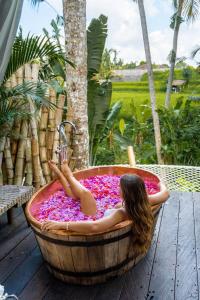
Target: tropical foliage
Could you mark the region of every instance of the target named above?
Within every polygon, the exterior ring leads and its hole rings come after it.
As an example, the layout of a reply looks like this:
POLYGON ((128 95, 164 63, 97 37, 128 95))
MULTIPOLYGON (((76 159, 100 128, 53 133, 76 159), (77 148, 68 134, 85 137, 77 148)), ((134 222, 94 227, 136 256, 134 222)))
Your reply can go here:
POLYGON ((33 100, 37 109, 42 105, 49 107, 53 106, 47 99, 45 94, 46 90, 45 85, 40 83, 36 84, 32 82, 27 81, 23 83, 16 86, 12 88, 7 88, 3 86, 0 89, 0 125, 1 129, 0 136, 5 136, 12 132, 11 131, 13 124, 14 120, 19 119, 25 119, 30 118, 31 114, 28 108, 28 98, 33 100))
POLYGON ((107 135, 111 129, 114 123, 114 121, 120 110, 121 106, 119 103, 110 108, 112 91, 112 83, 108 79, 101 81, 97 80, 98 76, 96 76, 100 71, 101 66, 102 62, 102 57, 105 45, 107 34, 107 17, 102 15, 97 19, 93 19, 90 24, 87 31, 88 62, 88 117, 89 125, 90 147, 90 163, 95 165, 96 159, 96 155, 98 148, 100 144, 107 135))
POLYGON ((17 71, 21 66, 25 64, 38 59, 42 67, 40 74, 42 79, 48 81, 53 77, 60 76, 60 69, 64 68, 65 62, 70 63, 64 56, 62 49, 60 49, 59 45, 53 41, 49 38, 40 36, 29 35, 25 38, 23 38, 21 33, 17 36, 13 45, 12 52, 6 72, 4 78, 4 82, 9 79, 11 75, 17 71), (48 64, 48 69, 46 68, 48 64))
POLYGON ((25 104, 27 104, 30 98, 36 106, 36 108, 43 105, 52 107, 45 95, 47 86, 44 82, 25 82, 19 85, 12 87, 6 87, 6 82, 19 68, 32 61, 36 61, 42 65, 44 65, 44 69, 41 68, 40 74, 42 79, 46 78, 46 80, 58 76, 56 69, 56 64, 64 64, 66 61, 63 55, 63 53, 56 44, 51 42, 51 40, 43 37, 29 35, 24 39, 21 33, 16 38, 13 46, 11 55, 4 78, 3 83, 0 88, 0 124, 6 127, 7 131, 4 131, 4 134, 8 134, 8 129, 10 128, 16 118, 22 117, 23 118, 31 116, 25 104), (48 73, 45 67, 46 61, 48 61, 48 67, 49 65, 48 73))
MULTIPOLYGON (((174 108, 167 109, 163 106, 158 109, 158 111, 160 118, 162 142, 162 154, 165 164, 188 165, 192 165, 196 166, 200 165, 200 118, 200 106, 189 100, 184 103, 182 99, 180 98, 174 108)), ((109 141, 110 137, 102 143, 97 153, 97 164, 108 163, 128 163, 126 151, 128 145, 133 145, 136 156, 137 163, 156 163, 156 156, 153 138, 153 125, 150 106, 146 104, 141 106, 137 105, 134 110, 134 115, 130 118, 124 118, 125 127, 124 128, 123 135, 120 129, 120 119, 116 120, 114 126, 112 133, 112 142, 110 145, 109 141), (109 161, 105 160, 109 156, 109 161), (141 109, 144 113, 141 115, 141 109)))

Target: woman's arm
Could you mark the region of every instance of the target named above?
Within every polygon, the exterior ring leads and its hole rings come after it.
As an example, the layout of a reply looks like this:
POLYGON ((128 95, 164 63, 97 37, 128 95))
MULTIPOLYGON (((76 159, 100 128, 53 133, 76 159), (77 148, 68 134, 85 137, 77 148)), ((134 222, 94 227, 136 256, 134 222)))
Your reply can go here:
POLYGON ((160 192, 157 193, 152 195, 148 195, 148 198, 151 205, 154 205, 162 203, 166 201, 169 196, 169 192, 166 187, 163 183, 160 183, 160 192))
POLYGON ((126 219, 126 215, 123 209, 118 209, 110 215, 101 219, 94 221, 79 221, 75 222, 71 221, 69 222, 65 222, 47 221, 42 224, 41 229, 42 230, 52 230, 61 229, 82 233, 96 233, 104 231, 121 222, 126 219))

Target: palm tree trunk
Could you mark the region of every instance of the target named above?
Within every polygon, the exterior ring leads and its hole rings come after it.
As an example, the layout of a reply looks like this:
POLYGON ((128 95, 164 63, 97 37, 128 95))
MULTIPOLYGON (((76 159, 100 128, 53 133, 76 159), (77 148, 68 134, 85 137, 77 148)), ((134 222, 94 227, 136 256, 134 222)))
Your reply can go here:
POLYGON ((88 125, 87 102, 87 51, 86 28, 86 0, 63 0, 63 10, 65 28, 66 54, 69 60, 75 64, 75 69, 68 64, 66 66, 66 79, 67 101, 67 119, 75 124, 77 129, 74 142, 72 146, 73 148, 73 153, 72 160, 74 160, 76 164, 76 168, 80 169, 88 167, 89 161, 89 142, 88 125))
POLYGON ((150 96, 152 112, 155 139, 156 147, 157 159, 159 164, 163 164, 163 161, 161 155, 161 139, 160 128, 159 117, 156 111, 156 100, 154 83, 152 66, 150 49, 149 42, 147 26, 145 12, 143 0, 139 0, 138 2, 140 17, 142 30, 144 45, 147 64, 148 75, 149 85, 150 96))
POLYGON ((173 41, 173 47, 170 56, 170 68, 168 80, 167 87, 165 103, 165 106, 168 107, 170 106, 170 100, 171 96, 172 84, 174 76, 175 63, 176 63, 177 50, 178 38, 181 21, 180 20, 182 12, 182 6, 183 2, 181 0, 178 9, 176 18, 176 22, 174 30, 173 41))

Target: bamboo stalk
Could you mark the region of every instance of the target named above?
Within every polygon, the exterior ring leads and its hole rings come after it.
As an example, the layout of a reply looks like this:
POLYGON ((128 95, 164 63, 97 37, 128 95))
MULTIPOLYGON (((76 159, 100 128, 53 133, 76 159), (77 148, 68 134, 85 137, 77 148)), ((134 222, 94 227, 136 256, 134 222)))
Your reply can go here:
POLYGON ((15 164, 16 160, 18 145, 19 140, 20 136, 21 127, 22 123, 21 120, 17 119, 18 120, 15 120, 13 125, 12 132, 11 149, 11 153, 13 164, 15 164))
POLYGON ((12 185, 13 183, 14 174, 14 170, 13 163, 11 155, 10 140, 9 136, 8 138, 7 136, 4 150, 5 165, 7 174, 7 183, 12 185))
POLYGON ((17 84, 22 84, 23 83, 24 75, 24 66, 20 67, 16 72, 16 76, 17 84))
MULTIPOLYGON (((31 117, 30 123, 32 135, 31 145, 32 149, 33 170, 33 181, 36 188, 38 188, 46 183, 44 178, 43 176, 39 155, 39 145, 38 141, 37 124, 35 116, 35 108, 33 103, 31 99, 29 99, 29 108, 32 116, 31 117)), ((31 80, 31 79, 36 82, 38 78, 39 66, 39 64, 33 64, 32 67, 32 71, 31 69, 31 65, 26 63, 25 68, 25 74, 27 78, 27 79, 31 80)))
POLYGON ((14 74, 12 74, 11 79, 11 86, 14 87, 18 84, 17 80, 17 76, 14 72, 14 74))
MULTIPOLYGON (((8 138, 5 138, 4 153, 4 157, 5 161, 6 162, 2 161, 3 168, 0 176, 2 177, 3 175, 3 184, 10 183, 8 184, 12 184, 13 180, 13 175, 14 177, 13 170, 13 164, 11 156, 11 153, 10 138, 6 137, 8 138)), ((17 83, 16 76, 14 73, 11 78, 9 78, 5 84, 6 87, 9 88, 14 87, 17 83)), ((2 180, 1 178, 0 182, 2 180)), ((2 158, 3 160, 3 157, 2 158)))
POLYGON ((39 143, 40 159, 43 171, 43 173, 47 182, 50 182, 51 180, 51 175, 49 167, 47 158, 46 139, 47 132, 48 116, 49 110, 45 107, 43 107, 41 113, 41 115, 39 127, 39 143))
POLYGON ((27 139, 25 154, 26 160, 26 166, 25 168, 26 170, 25 185, 32 185, 33 180, 33 176, 32 161, 32 156, 31 141, 29 137, 27 139))
POLYGON ((6 137, 0 137, 0 185, 3 185, 3 173, 2 169, 3 155, 6 141, 6 137))
POLYGON ((56 128, 54 137, 52 159, 58 163, 58 155, 56 153, 57 148, 58 150, 59 142, 59 133, 57 129, 57 128, 62 121, 63 112, 63 108, 65 103, 65 95, 59 95, 57 106, 57 108, 55 114, 55 128, 56 128))
MULTIPOLYGON (((18 119, 14 121, 14 123, 12 133, 13 137, 11 143, 11 152, 13 164, 15 164, 17 152, 19 138, 21 127, 21 120, 18 119)), ((23 83, 24 73, 24 67, 20 67, 16 72, 16 76, 12 82, 11 85, 14 86, 13 84, 21 84, 23 83)))
MULTIPOLYGON (((22 120, 16 120, 14 126, 15 129, 13 134, 17 134, 16 139, 19 135, 20 137, 18 141, 17 139, 13 141, 11 150, 12 156, 13 161, 15 165, 15 169, 14 184, 19 185, 21 185, 23 181, 25 165, 25 156, 26 142, 28 134, 28 130, 29 126, 27 121, 26 120, 20 121, 22 120)), ((16 71, 17 79, 17 83, 22 85, 25 74, 24 73, 24 72, 24 67, 21 68, 16 71)))
MULTIPOLYGON (((55 122, 55 110, 51 110, 53 109, 49 110, 48 126, 47 143, 47 158, 49 161, 52 157, 52 153, 54 141, 54 137, 56 129, 55 122)), ((54 90, 52 89, 50 89, 49 94, 50 101, 55 104, 56 104, 56 94, 54 90)))
POLYGON ((15 169, 14 184, 19 185, 21 185, 23 180, 24 171, 25 157, 26 141, 28 133, 28 122, 24 120, 22 123, 21 130, 21 137, 18 143, 17 153, 15 165, 15 169))

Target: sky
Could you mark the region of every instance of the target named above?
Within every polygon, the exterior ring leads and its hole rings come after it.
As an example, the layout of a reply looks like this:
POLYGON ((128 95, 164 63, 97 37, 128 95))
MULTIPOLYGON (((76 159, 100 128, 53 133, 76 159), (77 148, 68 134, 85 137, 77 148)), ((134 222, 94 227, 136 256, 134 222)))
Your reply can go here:
MULTIPOLYGON (((108 35, 106 47, 116 49, 118 53, 118 57, 122 58, 125 63, 132 61, 138 62, 145 59, 141 27, 138 9, 137 5, 131 0, 87 0, 87 24, 89 24, 92 18, 96 18, 101 14, 108 16, 108 35)), ((167 58, 172 47, 173 31, 169 28, 170 18, 173 14, 172 0, 144 0, 149 34, 150 45, 152 57, 152 62, 157 64, 168 63, 167 58)), ((50 6, 42 2, 38 8, 33 8, 28 0, 24 0, 24 4, 20 24, 25 35, 29 32, 36 34, 42 34, 42 28, 50 29, 50 21, 55 18, 57 13, 62 14, 62 0, 48 0, 50 6)), ((187 57, 187 63, 195 65, 196 61, 191 59, 191 52, 200 42, 200 19, 190 24, 182 23, 180 32, 177 57, 187 57)))

